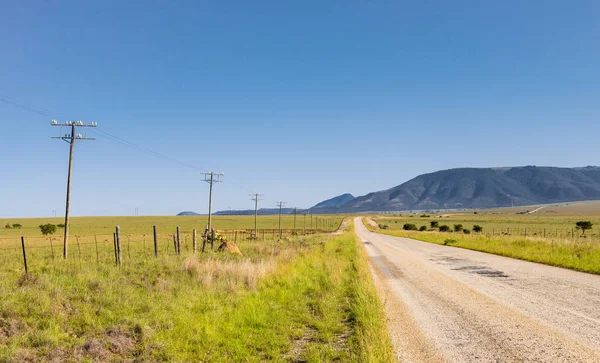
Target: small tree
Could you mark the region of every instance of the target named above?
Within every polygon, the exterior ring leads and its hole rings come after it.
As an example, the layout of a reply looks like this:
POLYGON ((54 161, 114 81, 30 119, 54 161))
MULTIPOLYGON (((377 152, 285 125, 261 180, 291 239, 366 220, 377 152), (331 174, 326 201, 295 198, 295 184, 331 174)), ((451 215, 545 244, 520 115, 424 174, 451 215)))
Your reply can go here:
POLYGON ((12 228, 18 229, 22 228, 22 225, 17 223, 16 224, 12 224, 12 228))
POLYGON ((439 222, 437 221, 431 221, 430 223, 430 227, 433 228, 438 228, 439 226, 439 222))
POLYGON ((472 232, 468 229, 464 229, 463 232, 465 234, 469 234, 472 232))
POLYGON ((57 224, 57 227, 60 228, 65 228, 65 224, 57 224))
POLYGON ((454 224, 454 231, 457 232, 461 232, 463 229, 463 225, 461 224, 454 224))
POLYGON ((482 227, 478 225, 474 225, 473 227, 473 231, 477 233, 478 233, 483 231, 483 227, 482 227))
POLYGON ((419 230, 420 231, 427 231, 427 226, 424 225, 420 227, 419 230))
POLYGON ((56 232, 56 225, 47 223, 49 224, 44 224, 39 226, 40 229, 42 234, 46 235, 53 234, 56 232))
POLYGON ((415 224, 406 223, 405 225, 404 223, 403 229, 409 231, 417 231, 418 229, 415 224))
POLYGON ((439 227, 439 231, 442 232, 446 232, 450 231, 450 227, 446 225, 442 225, 439 227))
POLYGON ((579 221, 577 222, 576 223, 576 228, 581 230, 582 231, 582 235, 585 235, 585 231, 593 228, 593 223, 590 221, 579 221))

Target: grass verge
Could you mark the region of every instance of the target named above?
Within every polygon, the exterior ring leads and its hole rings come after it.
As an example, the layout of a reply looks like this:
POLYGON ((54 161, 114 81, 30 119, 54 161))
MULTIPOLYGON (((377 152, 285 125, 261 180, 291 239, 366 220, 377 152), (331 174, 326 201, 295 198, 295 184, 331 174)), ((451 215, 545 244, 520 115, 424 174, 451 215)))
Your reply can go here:
POLYGON ((254 240, 241 247, 245 257, 219 253, 139 259, 124 264, 120 269, 107 265, 95 265, 94 260, 39 266, 25 278, 17 268, 0 268, 0 362, 139 361, 149 362, 168 361, 178 362, 199 361, 223 362, 238 361, 344 361, 369 362, 390 361, 391 354, 384 316, 362 253, 352 232, 337 236, 316 236, 269 244, 254 240))
POLYGON ((466 235, 461 233, 424 232, 396 230, 382 230, 372 225, 367 220, 362 221, 369 230, 379 233, 393 236, 410 238, 430 243, 443 244, 519 259, 596 274, 600 274, 600 244, 596 241, 587 241, 583 239, 576 240, 554 239, 547 239, 536 237, 508 236, 489 236, 481 234, 466 235))

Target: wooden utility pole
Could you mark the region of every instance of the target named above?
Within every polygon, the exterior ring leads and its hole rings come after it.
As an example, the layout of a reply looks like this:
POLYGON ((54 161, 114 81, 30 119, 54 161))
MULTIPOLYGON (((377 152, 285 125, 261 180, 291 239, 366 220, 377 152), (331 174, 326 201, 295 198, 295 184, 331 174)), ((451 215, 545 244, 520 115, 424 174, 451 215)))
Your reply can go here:
POLYGON ((68 172, 66 197, 65 220, 64 235, 63 258, 67 260, 68 254, 69 221, 70 203, 70 194, 71 186, 72 166, 74 146, 76 141, 91 140, 95 140, 95 138, 88 138, 79 133, 75 134, 76 127, 96 127, 97 123, 93 122, 89 124, 85 124, 81 121, 68 121, 63 124, 59 124, 56 120, 52 120, 50 125, 61 127, 61 132, 63 127, 70 127, 70 134, 60 134, 60 136, 52 137, 54 139, 62 139, 70 144, 68 172))
POLYGON ((251 194, 249 195, 253 198, 250 199, 255 201, 255 205, 254 224, 254 234, 255 238, 258 238, 257 233, 257 219, 258 205, 258 201, 262 199, 263 195, 264 194, 260 194, 256 193, 255 194, 251 194))
POLYGON ((208 222, 208 231, 212 231, 211 223, 212 217, 212 197, 213 183, 221 182, 220 178, 225 174, 222 173, 208 172, 204 172, 202 173, 205 177, 205 181, 210 184, 209 193, 209 199, 208 222))
POLYGON ((306 211, 304 214, 303 212, 303 234, 306 234, 306 213, 307 215, 306 211))
POLYGON ((294 235, 296 232, 296 219, 297 213, 297 209, 295 206, 294 211, 294 235))
POLYGON ((282 207, 287 203, 284 201, 278 201, 276 203, 279 208, 279 239, 283 238, 282 237, 281 220, 282 207))

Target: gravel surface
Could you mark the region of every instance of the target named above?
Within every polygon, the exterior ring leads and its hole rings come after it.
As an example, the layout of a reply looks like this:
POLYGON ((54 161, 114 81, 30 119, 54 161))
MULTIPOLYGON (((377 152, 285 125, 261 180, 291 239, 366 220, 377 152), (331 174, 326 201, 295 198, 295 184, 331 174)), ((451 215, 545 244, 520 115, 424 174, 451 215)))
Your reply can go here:
POLYGON ((355 228, 369 255, 376 282, 385 303, 391 335, 402 362, 600 362, 600 276, 581 273, 569 270, 473 251, 369 232, 364 226, 360 218, 355 218, 355 228))

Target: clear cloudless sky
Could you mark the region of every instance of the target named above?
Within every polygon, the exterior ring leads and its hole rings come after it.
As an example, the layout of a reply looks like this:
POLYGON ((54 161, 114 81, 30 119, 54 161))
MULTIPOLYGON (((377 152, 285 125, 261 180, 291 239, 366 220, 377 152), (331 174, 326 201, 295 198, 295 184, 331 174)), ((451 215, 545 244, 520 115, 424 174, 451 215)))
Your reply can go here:
POLYGON ((0 10, 0 98, 46 109, 36 113, 0 101, 0 217, 52 216, 52 209, 63 214, 69 144, 49 138, 60 131, 50 125, 50 119, 98 121, 98 129, 196 168, 163 159, 90 132, 98 139, 75 145, 72 203, 72 215, 133 215, 136 207, 140 214, 171 215, 184 210, 207 212, 208 187, 199 170, 224 171, 224 182, 214 186, 214 209, 253 208, 248 192, 265 193, 261 207, 274 207, 276 199, 288 201, 288 206, 309 207, 322 200, 346 192, 359 195, 392 187, 421 174, 447 168, 531 165, 574 166, 597 165, 600 152, 600 1, 550 1, 366 1, 1 1, 0 10))

